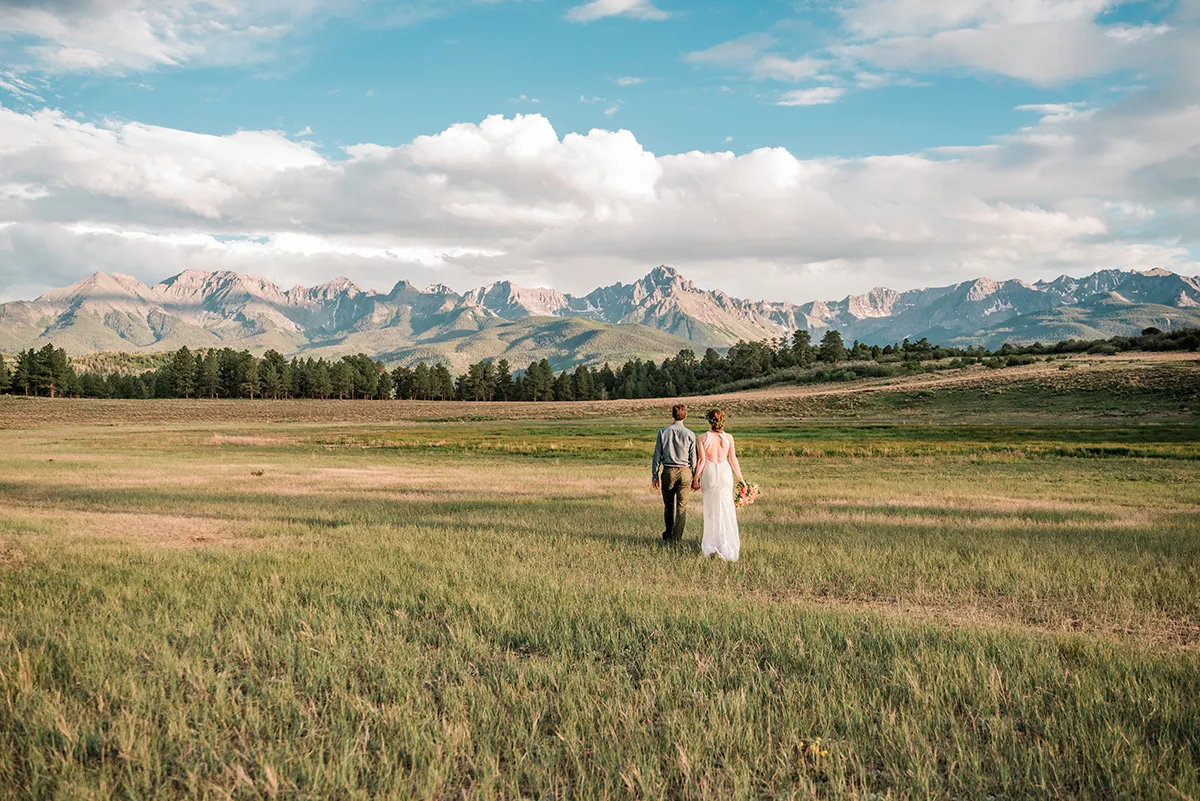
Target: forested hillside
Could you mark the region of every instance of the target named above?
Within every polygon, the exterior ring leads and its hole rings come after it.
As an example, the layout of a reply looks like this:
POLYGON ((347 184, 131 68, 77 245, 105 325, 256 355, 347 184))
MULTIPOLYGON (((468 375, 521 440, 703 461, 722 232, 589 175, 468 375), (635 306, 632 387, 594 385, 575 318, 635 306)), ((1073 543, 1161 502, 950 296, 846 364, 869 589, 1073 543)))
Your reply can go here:
POLYGON ((534 401, 669 397, 741 389, 785 382, 840 381, 964 367, 976 363, 995 368, 1027 363, 1036 358, 1073 353, 1112 354, 1127 350, 1197 350, 1200 346, 1200 329, 1166 332, 1147 327, 1140 336, 1092 340, 1065 340, 1054 345, 1004 346, 993 352, 981 347, 954 348, 934 345, 925 338, 881 347, 856 341, 847 346, 837 330, 828 331, 817 344, 806 329, 794 332, 791 337, 737 343, 724 355, 710 348, 701 356, 686 349, 660 363, 634 358, 618 366, 582 366, 556 372, 547 359, 537 360, 518 370, 505 359, 483 359, 456 376, 442 363, 389 367, 361 353, 334 360, 294 357, 290 361, 272 349, 260 358, 246 350, 212 349, 194 352, 185 346, 156 360, 157 367, 145 367, 145 358, 120 355, 84 358, 85 369, 78 370, 65 350, 50 344, 6 358, 0 354, 0 393, 54 397, 131 398, 219 398, 534 401))

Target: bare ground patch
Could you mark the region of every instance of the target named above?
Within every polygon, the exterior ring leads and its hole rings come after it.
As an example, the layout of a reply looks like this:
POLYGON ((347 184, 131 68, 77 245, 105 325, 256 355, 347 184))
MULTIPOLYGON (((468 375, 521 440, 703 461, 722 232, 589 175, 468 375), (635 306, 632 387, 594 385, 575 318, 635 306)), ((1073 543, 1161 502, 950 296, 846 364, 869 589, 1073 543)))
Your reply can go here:
POLYGON ((23 552, 17 547, 0 543, 0 570, 8 568, 19 568, 24 564, 25 560, 23 552))
POLYGON ((92 537, 131 540, 160 547, 181 548, 194 548, 231 543, 244 537, 247 521, 196 516, 175 515, 45 510, 0 503, 0 511, 16 520, 24 519, 57 526, 60 534, 75 537, 92 537))

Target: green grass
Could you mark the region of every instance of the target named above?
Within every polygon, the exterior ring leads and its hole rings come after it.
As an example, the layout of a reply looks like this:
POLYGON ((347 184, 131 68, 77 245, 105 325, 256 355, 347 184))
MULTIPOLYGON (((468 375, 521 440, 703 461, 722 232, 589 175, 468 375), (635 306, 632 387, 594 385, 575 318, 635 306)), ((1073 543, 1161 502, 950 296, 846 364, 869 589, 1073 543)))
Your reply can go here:
POLYGON ((683 550, 659 548, 660 507, 648 485, 649 420, 588 420, 358 423, 148 423, 135 426, 41 427, 0 431, 0 797, 561 798, 1195 798, 1200 796, 1200 432, 1192 421, 1150 425, 1098 421, 967 426, 745 419, 737 428, 746 473, 764 487, 763 501, 742 513, 743 561, 730 565, 699 558, 700 512, 695 508, 683 550))

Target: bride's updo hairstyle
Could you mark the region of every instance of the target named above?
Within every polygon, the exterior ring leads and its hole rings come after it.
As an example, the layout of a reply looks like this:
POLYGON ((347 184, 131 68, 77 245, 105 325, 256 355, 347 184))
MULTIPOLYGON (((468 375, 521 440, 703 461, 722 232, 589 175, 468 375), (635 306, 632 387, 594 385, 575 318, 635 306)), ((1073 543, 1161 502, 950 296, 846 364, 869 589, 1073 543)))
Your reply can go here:
POLYGON ((723 431, 725 423, 725 413, 719 409, 712 409, 706 413, 706 418, 709 423, 712 430, 716 432, 723 431))

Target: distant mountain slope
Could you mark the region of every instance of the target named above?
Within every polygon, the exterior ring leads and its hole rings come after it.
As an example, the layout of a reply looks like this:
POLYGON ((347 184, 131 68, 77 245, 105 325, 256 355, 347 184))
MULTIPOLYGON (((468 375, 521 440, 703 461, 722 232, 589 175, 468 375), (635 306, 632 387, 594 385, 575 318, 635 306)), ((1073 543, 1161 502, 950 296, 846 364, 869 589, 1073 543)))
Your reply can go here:
POLYGON ((334 343, 318 343, 304 349, 297 355, 330 358, 362 352, 370 353, 389 363, 442 362, 457 370, 484 359, 507 359, 515 367, 524 367, 533 361, 547 358, 557 370, 580 364, 598 366, 608 363, 621 363, 634 358, 661 360, 693 345, 687 340, 643 326, 610 324, 582 318, 528 317, 517 320, 492 320, 480 329, 422 341, 389 340, 385 330, 354 334, 334 343))
POLYGON ((185 345, 193 348, 227 346, 261 352, 271 347, 288 355, 366 352, 395 363, 437 359, 459 366, 485 357, 507 357, 516 365, 545 357, 559 366, 622 361, 634 357, 659 359, 682 348, 725 348, 737 341, 786 336, 798 328, 809 328, 816 338, 834 327, 846 338, 881 344, 925 336, 937 342, 997 345, 1001 343, 1134 333, 1149 324, 1166 329, 1200 321, 1200 279, 1161 270, 1138 272, 1104 270, 1082 278, 1061 277, 1050 282, 997 281, 981 278, 949 286, 899 292, 882 287, 836 301, 814 301, 803 304, 746 300, 698 287, 671 268, 662 265, 632 284, 611 284, 579 298, 550 289, 527 289, 502 281, 461 295, 440 284, 422 290, 401 279, 389 292, 367 291, 342 277, 316 287, 283 290, 264 278, 231 272, 184 271, 150 287, 128 275, 99 273, 34 300, 0 304, 0 350, 13 351, 51 341, 73 353, 165 351, 185 345))
POLYGON ((1106 339, 1113 336, 1126 335, 1151 327, 1169 330, 1187 327, 1200 327, 1200 307, 1179 308, 1157 304, 1136 304, 1120 298, 1107 297, 1101 300, 1091 300, 1094 305, 1064 307, 1012 317, 996 328, 978 332, 974 337, 939 338, 939 341, 961 344, 982 344, 991 348, 997 348, 1006 342, 1023 343, 1038 341, 1049 343, 1070 339, 1106 339))

